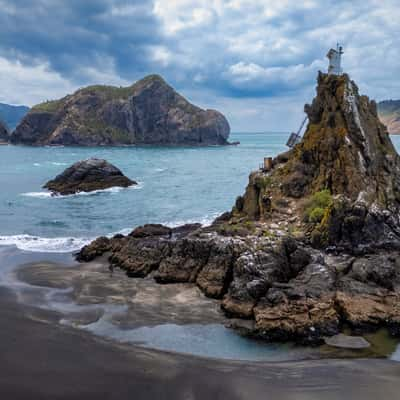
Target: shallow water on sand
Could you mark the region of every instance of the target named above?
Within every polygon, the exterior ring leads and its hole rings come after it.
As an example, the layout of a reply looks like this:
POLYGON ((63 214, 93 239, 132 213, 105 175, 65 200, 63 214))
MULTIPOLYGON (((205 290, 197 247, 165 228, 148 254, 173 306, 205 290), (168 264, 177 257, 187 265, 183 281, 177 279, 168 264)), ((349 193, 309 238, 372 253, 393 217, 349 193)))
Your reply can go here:
POLYGON ((70 254, 45 253, 22 251, 13 246, 0 246, 0 284, 14 290, 20 302, 59 313, 59 322, 89 331, 96 335, 124 343, 129 343, 149 348, 221 359, 259 361, 283 361, 328 358, 387 357, 400 362, 400 348, 397 340, 391 338, 385 329, 365 337, 371 344, 371 348, 363 350, 353 350, 337 349, 326 345, 318 347, 304 347, 291 344, 272 344, 243 337, 233 330, 224 326, 227 321, 222 317, 216 317, 215 308, 218 302, 207 298, 193 285, 158 285, 152 279, 148 280, 127 278, 122 272, 111 277, 105 265, 88 271, 83 264, 77 265, 70 254), (16 271, 27 269, 40 276, 40 284, 31 284, 17 279, 16 271), (123 287, 118 278, 129 287, 128 302, 121 302, 119 298, 124 297, 124 288, 119 294, 108 290, 123 287), (75 280, 74 285, 60 284, 56 282, 69 282, 68 277, 69 273, 79 270, 80 282, 75 280), (51 265, 57 274, 39 272, 44 265, 51 265), (200 311, 200 318, 192 318, 193 310, 200 311), (76 287, 85 294, 77 297, 76 287), (178 305, 177 297, 185 300, 178 305))

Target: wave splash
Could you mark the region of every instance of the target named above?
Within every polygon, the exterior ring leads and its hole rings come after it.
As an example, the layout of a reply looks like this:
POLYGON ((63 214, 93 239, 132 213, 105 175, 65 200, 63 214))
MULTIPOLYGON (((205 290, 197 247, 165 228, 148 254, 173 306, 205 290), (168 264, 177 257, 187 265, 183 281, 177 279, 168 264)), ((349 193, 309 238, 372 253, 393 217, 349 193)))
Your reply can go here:
POLYGON ((127 189, 137 190, 142 189, 143 185, 139 182, 137 185, 133 185, 127 188, 119 187, 113 187, 105 189, 90 191, 92 192, 79 192, 74 194, 66 195, 54 195, 49 191, 31 192, 21 193, 21 196, 45 199, 51 198, 52 199, 61 199, 74 197, 81 196, 91 196, 103 193, 108 193, 115 194, 127 189))
POLYGON ((63 237, 53 238, 46 238, 24 234, 19 235, 0 236, 0 245, 9 246, 14 245, 21 250, 35 252, 58 253, 68 253, 76 251, 92 241, 92 239, 86 238, 63 237))
MULTIPOLYGON (((69 253, 77 251, 94 240, 97 237, 102 235, 97 233, 96 237, 89 238, 75 237, 62 237, 48 238, 26 234, 16 234, 18 235, 0 236, 0 246, 15 246, 19 249, 24 251, 50 253, 69 253)), ((203 218, 195 219, 168 221, 162 224, 171 227, 176 227, 182 225, 193 223, 200 223, 204 226, 210 225, 215 218, 220 214, 218 212, 213 214, 204 216, 203 218)), ((111 233, 104 235, 110 238, 117 234, 128 235, 136 227, 132 226, 132 227, 122 229, 116 232, 111 233)))

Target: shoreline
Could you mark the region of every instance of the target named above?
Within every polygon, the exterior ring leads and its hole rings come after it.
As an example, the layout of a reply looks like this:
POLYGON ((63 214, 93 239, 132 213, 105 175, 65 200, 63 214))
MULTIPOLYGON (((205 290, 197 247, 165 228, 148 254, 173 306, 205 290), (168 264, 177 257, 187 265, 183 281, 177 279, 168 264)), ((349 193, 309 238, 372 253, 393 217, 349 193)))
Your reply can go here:
POLYGON ((5 398, 32 399, 79 399, 83 397, 90 399, 129 399, 134 392, 137 399, 200 399, 204 398, 221 399, 229 398, 240 399, 261 398, 267 392, 282 399, 304 398, 311 399, 337 399, 351 396, 355 399, 371 400, 383 395, 388 398, 395 398, 400 388, 400 364, 387 360, 321 360, 277 363, 225 361, 204 359, 194 356, 174 354, 127 345, 113 343, 80 330, 42 321, 53 315, 17 303, 16 299, 8 289, 0 288, 0 300, 3 306, 0 310, 0 315, 5 327, 0 333, 0 360, 2 367, 0 378, 0 392, 5 398))
POLYGON ((398 342, 390 337, 382 330, 366 338, 373 346, 363 350, 339 349, 325 345, 314 347, 293 345, 293 343, 270 343, 253 339, 243 336, 230 326, 237 320, 227 318, 221 310, 218 300, 207 298, 194 284, 176 284, 160 285, 150 276, 146 278, 128 278, 123 271, 116 269, 111 274, 105 257, 86 263, 77 263, 70 254, 53 253, 47 254, 25 252, 9 247, 8 252, 8 263, 12 262, 5 274, 0 275, 0 280, 5 280, 7 287, 15 287, 20 303, 38 307, 43 310, 55 311, 59 316, 57 323, 64 326, 73 326, 96 336, 106 338, 117 343, 123 343, 175 353, 193 355, 208 359, 223 360, 235 360, 243 362, 275 362, 339 358, 344 359, 389 357, 398 351, 398 342))
MULTIPOLYGON (((201 399, 205 398, 220 399, 253 399, 262 398, 266 392, 277 398, 288 400, 302 396, 308 400, 352 398, 368 400, 383 396, 394 398, 400 389, 400 363, 385 359, 324 359, 296 361, 245 361, 220 359, 153 349, 132 344, 119 343, 112 339, 99 336, 85 330, 58 323, 61 314, 53 310, 34 307, 21 302, 11 288, 0 287, 0 318, 3 322, 3 328, 0 332, 0 361, 2 368, 0 379, 0 393, 6 398, 29 399, 82 399, 131 399, 134 392, 137 399, 201 399)), ((29 265, 43 263, 46 257, 58 263, 59 272, 66 271, 71 261, 71 254, 45 254, 24 252, 10 248, 7 257, 1 257, 2 277, 22 273, 29 265)))

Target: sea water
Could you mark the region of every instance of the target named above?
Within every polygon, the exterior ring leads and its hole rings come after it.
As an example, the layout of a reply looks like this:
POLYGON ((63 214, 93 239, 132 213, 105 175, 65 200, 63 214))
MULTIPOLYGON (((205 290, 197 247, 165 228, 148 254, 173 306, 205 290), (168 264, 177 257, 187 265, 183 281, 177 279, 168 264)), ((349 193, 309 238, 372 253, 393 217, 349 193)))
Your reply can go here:
MULTIPOLYGON (((286 150, 287 133, 234 133, 230 140, 242 142, 237 146, 195 147, 75 147, 46 147, 0 146, 0 245, 15 245, 21 250, 17 257, 25 257, 27 261, 45 258, 50 259, 77 249, 97 236, 131 231, 134 227, 146 223, 162 223, 172 226, 192 222, 210 223, 216 216, 231 208, 237 196, 243 193, 251 171, 257 169, 267 155, 272 157, 286 150), (136 180, 139 184, 128 189, 113 188, 106 190, 67 196, 53 197, 41 186, 73 163, 91 157, 104 158, 118 167, 130 178, 136 180)), ((115 339, 165 350, 179 351, 211 357, 256 360, 279 360, 315 357, 314 350, 293 348, 289 345, 271 345, 243 338, 221 325, 180 325, 166 324, 123 331, 103 320, 85 327, 95 333, 115 339)), ((5 269, 0 276, 3 284, 16 285, 13 281, 8 282, 9 270, 5 269)), ((400 347, 394 352, 395 345, 391 344, 391 359, 400 360, 400 347)), ((400 150, 400 137, 391 136, 396 148, 400 150)), ((327 350, 326 356, 339 356, 330 349, 322 348, 321 352, 327 350)), ((318 351, 317 356, 325 356, 318 351)))
POLYGON ((50 147, 0 146, 0 245, 15 244, 22 249, 35 251, 69 251, 77 249, 90 240, 100 235, 110 235, 120 232, 128 232, 138 225, 149 223, 161 223, 173 226, 190 222, 210 223, 214 218, 223 212, 231 209, 237 196, 243 193, 251 171, 257 169, 265 156, 273 156, 286 149, 287 133, 235 133, 230 140, 242 142, 239 146, 182 147, 50 147), (118 167, 128 177, 137 181, 138 185, 127 189, 117 188, 68 196, 53 197, 42 186, 73 163, 90 157, 104 158, 118 167))

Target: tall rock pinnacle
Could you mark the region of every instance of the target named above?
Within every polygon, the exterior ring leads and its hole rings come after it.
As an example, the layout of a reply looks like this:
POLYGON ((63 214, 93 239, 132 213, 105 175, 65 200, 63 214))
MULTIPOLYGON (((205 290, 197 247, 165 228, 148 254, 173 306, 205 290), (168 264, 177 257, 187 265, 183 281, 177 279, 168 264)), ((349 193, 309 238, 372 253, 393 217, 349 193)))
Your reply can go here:
POLYGON ((319 73, 317 94, 311 105, 304 106, 309 122, 302 141, 291 150, 274 159, 272 171, 257 171, 250 176, 250 182, 244 197, 238 199, 234 212, 238 216, 246 216, 251 219, 274 220, 285 202, 298 214, 305 213, 302 205, 319 192, 326 191, 333 198, 323 210, 318 221, 303 227, 308 233, 312 232, 311 237, 314 244, 355 246, 377 241, 377 235, 379 231, 379 241, 387 243, 400 236, 398 213, 400 205, 400 159, 390 139, 386 128, 378 119, 376 103, 365 96, 361 96, 356 85, 347 74, 339 75, 330 75, 319 73))

